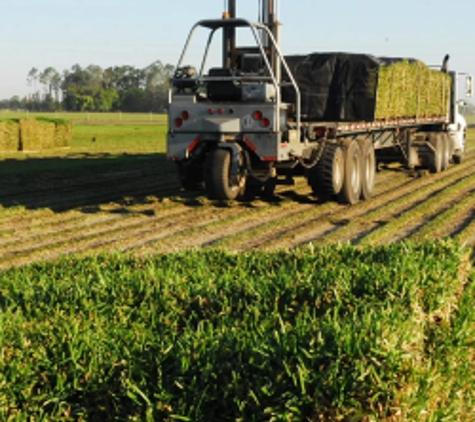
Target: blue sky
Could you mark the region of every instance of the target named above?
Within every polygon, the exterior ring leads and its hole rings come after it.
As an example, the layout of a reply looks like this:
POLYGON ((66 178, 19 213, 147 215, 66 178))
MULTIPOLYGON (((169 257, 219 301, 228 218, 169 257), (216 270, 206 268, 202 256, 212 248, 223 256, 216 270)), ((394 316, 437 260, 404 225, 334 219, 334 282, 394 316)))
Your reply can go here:
MULTIPOLYGON (((83 66, 94 64, 104 67, 129 64, 141 69, 156 60, 175 65, 186 36, 193 23, 200 19, 220 17, 224 7, 224 0, 26 0, 1 0, 0 29, 0 99, 26 95, 31 89, 26 82, 27 73, 33 66, 41 70, 51 65, 61 72, 77 63, 83 66)), ((418 58, 428 64, 440 64, 445 53, 451 54, 450 68, 475 74, 475 0, 335 0, 331 1, 311 0, 280 0, 280 19, 282 23, 282 46, 285 54, 306 53, 317 51, 344 51, 390 56, 418 58)), ((253 20, 257 20, 258 0, 238 0, 238 15, 253 20)))

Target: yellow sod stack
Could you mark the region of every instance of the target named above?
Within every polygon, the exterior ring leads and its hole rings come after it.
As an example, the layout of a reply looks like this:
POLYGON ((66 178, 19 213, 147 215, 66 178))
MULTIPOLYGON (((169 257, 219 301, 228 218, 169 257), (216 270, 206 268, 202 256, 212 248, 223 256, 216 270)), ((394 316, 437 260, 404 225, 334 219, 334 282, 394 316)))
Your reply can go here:
POLYGON ((66 147, 71 145, 72 133, 72 123, 65 121, 60 123, 57 122, 55 126, 54 141, 54 147, 66 147))
POLYGON ((431 69, 419 61, 411 62, 404 60, 388 66, 383 66, 379 68, 375 118, 379 120, 392 119, 400 117, 411 118, 425 118, 447 116, 449 112, 451 84, 450 76, 445 73, 431 69))
POLYGON ((70 122, 57 119, 28 118, 30 119, 25 119, 4 121, 0 121, 0 151, 38 151, 47 149, 65 147, 70 146, 72 138, 72 125, 70 122))
POLYGON ((0 151, 10 152, 13 151, 18 151, 19 147, 19 127, 17 122, 8 120, 9 121, 0 121, 0 151))

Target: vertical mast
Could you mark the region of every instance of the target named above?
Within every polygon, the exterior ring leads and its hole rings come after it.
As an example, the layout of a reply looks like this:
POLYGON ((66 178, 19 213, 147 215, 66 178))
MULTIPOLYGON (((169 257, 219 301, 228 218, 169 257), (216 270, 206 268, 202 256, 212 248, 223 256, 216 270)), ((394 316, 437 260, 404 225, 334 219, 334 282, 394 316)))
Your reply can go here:
MULTIPOLYGON (((278 22, 277 9, 277 0, 262 0, 262 10, 261 15, 262 23, 267 26, 274 37, 278 46, 280 47, 280 23, 278 22)), ((271 41, 269 40, 267 35, 263 34, 263 43, 267 50, 274 74, 280 83, 281 65, 275 47, 271 41)))
MULTIPOLYGON (((226 28, 223 32, 223 67, 231 68, 235 67, 236 53, 235 55, 236 47, 236 32, 235 28, 226 28)), ((223 13, 223 19, 229 18, 232 19, 236 18, 236 0, 228 0, 228 10, 223 13)))

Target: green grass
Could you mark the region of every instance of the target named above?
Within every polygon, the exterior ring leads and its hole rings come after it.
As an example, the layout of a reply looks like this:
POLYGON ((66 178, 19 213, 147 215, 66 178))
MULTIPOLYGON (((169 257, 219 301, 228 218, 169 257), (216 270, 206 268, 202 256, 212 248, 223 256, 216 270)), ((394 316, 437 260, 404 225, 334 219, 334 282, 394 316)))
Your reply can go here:
POLYGON ((140 124, 110 125, 75 125, 73 132, 73 138, 72 151, 78 153, 85 153, 94 154, 107 153, 112 155, 125 153, 129 154, 166 153, 166 141, 167 125, 163 124, 146 125, 140 124))
POLYGON ((167 124, 135 124, 130 123, 121 125, 109 124, 88 125, 78 124, 73 126, 73 134, 71 147, 51 149, 35 152, 6 152, 0 153, 0 174, 20 174, 25 175, 38 171, 73 170, 79 167, 87 167, 100 165, 105 161, 109 164, 113 158, 115 161, 128 160, 135 156, 149 156, 166 153, 166 142, 167 124))
POLYGON ((223 251, 187 252, 141 259, 117 255, 83 259, 67 258, 55 263, 41 263, 0 273, 0 420, 73 420, 248 421, 361 420, 367 416, 380 420, 398 414, 407 421, 466 420, 473 405, 474 364, 473 359, 475 280, 467 279, 469 252, 452 243, 414 244, 408 243, 363 249, 346 246, 265 253, 231 254, 223 251))
POLYGON ((475 125, 475 115, 466 115, 464 116, 466 120, 469 125, 475 125))
POLYGON ((139 122, 146 123, 165 123, 167 119, 167 114, 147 113, 123 113, 119 112, 103 113, 75 112, 13 112, 0 110, 0 119, 15 119, 29 117, 38 117, 69 120, 74 122, 91 123, 91 124, 100 122, 105 123, 139 122))

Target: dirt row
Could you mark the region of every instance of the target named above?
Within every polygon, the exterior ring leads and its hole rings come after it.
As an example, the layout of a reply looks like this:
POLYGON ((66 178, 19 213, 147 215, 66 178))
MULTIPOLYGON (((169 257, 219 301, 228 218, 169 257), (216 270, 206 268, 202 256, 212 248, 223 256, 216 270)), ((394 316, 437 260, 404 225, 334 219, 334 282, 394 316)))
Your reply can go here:
POLYGON ((351 207, 331 202, 321 203, 312 194, 304 179, 298 179, 296 185, 277 188, 275 197, 269 200, 257 199, 251 202, 236 201, 225 203, 210 201, 199 193, 190 194, 180 191, 172 164, 160 156, 130 158, 119 165, 109 160, 70 168, 66 166, 43 169, 38 173, 22 173, 22 169, 2 177, 0 184, 0 269, 41 260, 51 260, 67 254, 83 255, 114 251, 143 255, 192 248, 225 248, 236 251, 244 251, 256 248, 264 249, 291 248, 311 243, 316 246, 342 242, 365 245, 412 239, 437 238, 450 235, 469 245, 475 244, 475 151, 470 144, 464 162, 438 174, 411 173, 396 167, 383 169, 378 173, 375 197, 351 207))

